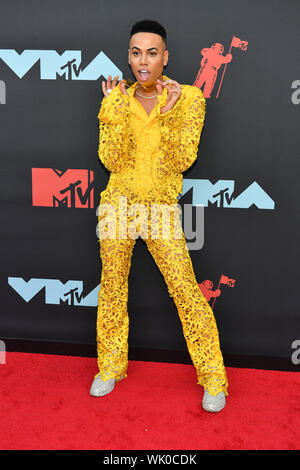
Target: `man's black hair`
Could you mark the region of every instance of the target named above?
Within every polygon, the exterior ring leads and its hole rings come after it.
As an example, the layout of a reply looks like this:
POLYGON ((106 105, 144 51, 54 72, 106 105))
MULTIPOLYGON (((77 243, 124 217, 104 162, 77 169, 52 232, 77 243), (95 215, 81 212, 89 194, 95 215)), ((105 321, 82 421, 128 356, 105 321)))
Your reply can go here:
POLYGON ((162 25, 155 21, 145 19, 141 21, 137 22, 133 25, 130 33, 130 37, 135 34, 139 32, 148 32, 160 35, 162 38, 164 42, 166 47, 167 47, 167 36, 165 28, 162 25))

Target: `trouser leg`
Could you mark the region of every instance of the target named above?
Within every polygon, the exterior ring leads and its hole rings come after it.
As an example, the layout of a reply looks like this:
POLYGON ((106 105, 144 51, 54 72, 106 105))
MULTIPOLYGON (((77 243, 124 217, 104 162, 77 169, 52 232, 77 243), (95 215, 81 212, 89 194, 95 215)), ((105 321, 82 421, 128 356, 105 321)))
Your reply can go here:
POLYGON ((149 250, 164 278, 170 295, 173 299, 176 305, 190 356, 195 367, 198 380, 197 382, 214 395, 221 391, 228 395, 227 389, 228 385, 222 354, 220 349, 219 336, 217 326, 212 309, 200 289, 196 280, 191 259, 182 228, 182 237, 177 239, 153 239, 149 237, 145 241, 149 250))
POLYGON ((128 279, 135 240, 131 239, 119 239, 117 233, 116 238, 100 239, 100 255, 102 263, 102 267, 97 314, 97 360, 99 372, 96 376, 100 376, 101 379, 106 381, 110 378, 115 378, 117 382, 123 377, 127 377, 128 359, 128 346, 129 318, 127 309, 128 297, 128 279))

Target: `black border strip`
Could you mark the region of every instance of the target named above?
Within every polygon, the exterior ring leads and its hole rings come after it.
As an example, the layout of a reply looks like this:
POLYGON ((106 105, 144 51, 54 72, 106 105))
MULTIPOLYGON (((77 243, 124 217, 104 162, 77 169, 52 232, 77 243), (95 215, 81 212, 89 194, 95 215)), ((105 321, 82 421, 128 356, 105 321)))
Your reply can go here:
MULTIPOLYGON (((96 344, 68 343, 57 341, 47 341, 27 339, 5 338, 0 338, 5 342, 6 352, 20 352, 48 354, 87 357, 97 357, 96 348, 96 344)), ((224 363, 226 367, 247 368, 286 371, 300 372, 300 364, 296 365, 292 363, 291 358, 245 355, 229 354, 223 353, 224 363)), ((192 364, 190 356, 187 350, 166 350, 146 348, 138 348, 129 345, 128 360, 141 361, 192 364)))

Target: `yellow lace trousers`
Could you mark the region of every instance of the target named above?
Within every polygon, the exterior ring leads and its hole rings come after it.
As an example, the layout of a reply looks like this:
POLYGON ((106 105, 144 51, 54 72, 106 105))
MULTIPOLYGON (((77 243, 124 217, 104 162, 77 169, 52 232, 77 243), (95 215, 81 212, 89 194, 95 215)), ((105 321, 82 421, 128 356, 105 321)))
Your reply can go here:
MULTIPOLYGON (((177 308, 188 350, 196 371, 198 384, 202 386, 215 396, 218 392, 224 391, 227 396, 228 383, 220 347, 218 330, 212 309, 199 288, 194 272, 183 230, 180 223, 181 238, 174 228, 178 215, 171 211, 170 235, 167 239, 162 231, 163 217, 159 218, 159 229, 151 232, 151 203, 143 200, 148 212, 147 225, 148 233, 141 236, 165 280, 169 294, 173 299, 177 308)), ((115 378, 117 382, 127 376, 128 362, 128 346, 129 318, 127 309, 128 293, 128 279, 131 263, 131 259, 137 236, 124 235, 124 227, 128 227, 134 220, 136 216, 129 213, 130 204, 127 197, 127 215, 120 219, 121 205, 107 189, 102 196, 99 209, 103 208, 104 203, 114 204, 114 211, 106 211, 98 216, 98 229, 101 222, 103 232, 107 232, 109 224, 115 220, 115 233, 109 238, 99 237, 102 268, 97 315, 97 360, 99 371, 96 375, 106 382, 109 378, 115 378), (108 197, 103 195, 108 192, 108 197)), ((146 228, 141 223, 136 229, 146 228)))

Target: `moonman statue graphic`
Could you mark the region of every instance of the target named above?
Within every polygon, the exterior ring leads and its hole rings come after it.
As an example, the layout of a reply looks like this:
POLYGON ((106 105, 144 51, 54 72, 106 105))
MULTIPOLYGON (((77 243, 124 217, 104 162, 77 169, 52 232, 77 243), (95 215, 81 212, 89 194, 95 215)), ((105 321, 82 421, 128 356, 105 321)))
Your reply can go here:
POLYGON ((205 297, 208 302, 213 298, 219 297, 221 293, 221 290, 219 289, 213 290, 213 282, 209 280, 206 280, 201 283, 198 283, 198 285, 202 293, 205 297))
POLYGON ((204 48, 200 51, 203 57, 201 61, 201 66, 193 86, 201 88, 204 83, 204 87, 203 94, 205 98, 211 98, 211 93, 214 87, 217 76, 218 71, 222 64, 229 63, 232 59, 232 55, 229 53, 223 56, 224 48, 222 44, 218 43, 214 43, 210 48, 204 48))

